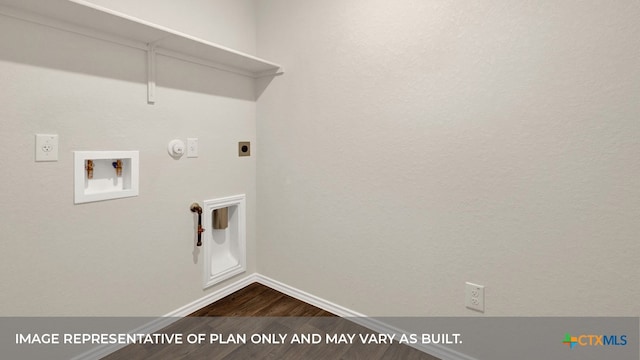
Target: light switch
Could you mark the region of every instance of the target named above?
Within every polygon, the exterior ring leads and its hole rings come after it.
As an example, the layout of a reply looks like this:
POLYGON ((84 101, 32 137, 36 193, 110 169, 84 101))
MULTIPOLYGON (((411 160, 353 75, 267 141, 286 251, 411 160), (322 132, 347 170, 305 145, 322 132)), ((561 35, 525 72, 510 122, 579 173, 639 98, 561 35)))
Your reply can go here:
POLYGON ((189 158, 193 158, 198 157, 198 139, 196 138, 187 138, 187 157, 189 158))

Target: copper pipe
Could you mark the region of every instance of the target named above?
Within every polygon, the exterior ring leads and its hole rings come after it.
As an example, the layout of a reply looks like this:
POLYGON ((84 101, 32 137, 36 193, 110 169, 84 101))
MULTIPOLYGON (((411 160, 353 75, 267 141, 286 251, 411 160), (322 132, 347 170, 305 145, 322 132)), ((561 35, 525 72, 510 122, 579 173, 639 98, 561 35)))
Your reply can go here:
POLYGON ((87 160, 86 164, 85 169, 87 172, 87 177, 88 179, 92 179, 93 178, 93 174, 94 168, 93 160, 87 160))
POLYGON ((198 215, 197 239, 197 246, 201 246, 202 244, 201 237, 201 233, 205 231, 202 226, 201 215, 203 210, 202 209, 198 203, 193 203, 190 207, 191 212, 197 213, 198 215))
POLYGON ((113 163, 115 170, 116 168, 116 173, 117 177, 121 177, 122 175, 122 160, 117 160, 117 161, 113 163))

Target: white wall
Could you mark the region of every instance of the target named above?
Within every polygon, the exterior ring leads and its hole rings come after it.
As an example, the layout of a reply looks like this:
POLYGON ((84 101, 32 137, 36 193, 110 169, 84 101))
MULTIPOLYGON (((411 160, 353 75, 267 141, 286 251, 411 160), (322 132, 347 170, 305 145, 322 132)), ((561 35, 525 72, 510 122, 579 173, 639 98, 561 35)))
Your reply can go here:
POLYGON ((158 104, 146 105, 145 53, 6 18, 0 18, 0 135, 2 195, 0 202, 0 315, 161 315, 200 297, 202 256, 194 256, 190 201, 239 193, 248 193, 248 272, 259 272, 358 311, 373 315, 467 315, 462 302, 464 280, 487 285, 487 315, 640 315, 636 296, 639 219, 640 81, 638 3, 631 0, 604 3, 595 1, 461 3, 412 1, 397 2, 328 0, 192 1, 182 7, 176 2, 93 0, 99 4, 237 49, 258 55, 285 65, 288 74, 271 83, 258 102, 257 203, 256 198, 256 157, 237 159, 234 145, 239 139, 257 141, 252 82, 244 78, 165 58, 159 60, 158 104), (75 206, 72 197, 72 150, 136 149, 141 151, 141 190, 140 197, 75 206), (60 162, 33 163, 34 133, 60 134, 60 162), (188 136, 200 137, 200 158, 174 161, 165 154, 167 141, 188 136))
MULTIPOLYGON (((247 193, 248 225, 248 273, 255 272, 255 157, 237 158, 237 141, 255 141, 255 107, 253 81, 247 78, 163 57, 158 58, 157 105, 146 104, 146 56, 144 52, 0 16, 0 134, 4 140, 0 144, 0 178, 3 186, 0 207, 0 315, 163 315, 205 295, 202 289, 202 254, 195 248, 193 214, 188 210, 191 202, 242 193, 247 193), (140 193, 139 197, 78 205, 73 204, 73 154, 74 150, 140 150, 140 193), (34 137, 35 133, 54 133, 60 136, 60 161, 49 163, 34 163, 34 137), (199 137, 200 158, 175 161, 167 155, 166 147, 169 139, 199 137)), ((218 24, 201 21, 202 37, 211 31, 209 40, 250 51, 255 48, 255 22, 253 18, 253 2, 234 0, 192 4, 170 22, 160 24, 185 31, 217 6, 235 21, 225 25, 225 33, 218 32, 218 24)), ((147 4, 145 15, 162 18, 169 4, 158 7, 147 4)))
POLYGON ((640 4, 636 1, 495 1, 485 2, 349 0, 264 0, 258 2, 258 55, 283 64, 288 72, 269 87, 258 102, 258 268, 261 273, 368 315, 474 315, 464 308, 464 281, 486 284, 486 315, 640 315, 638 269, 640 221, 640 120, 640 4))

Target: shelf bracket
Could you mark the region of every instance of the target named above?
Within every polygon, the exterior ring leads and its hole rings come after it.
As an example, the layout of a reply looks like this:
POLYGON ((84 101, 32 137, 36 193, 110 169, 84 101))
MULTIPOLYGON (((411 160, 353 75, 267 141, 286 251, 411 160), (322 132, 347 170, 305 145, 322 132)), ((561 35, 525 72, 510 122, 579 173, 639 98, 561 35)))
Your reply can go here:
POLYGON ((154 43, 149 43, 147 50, 147 69, 148 91, 148 98, 147 100, 148 104, 155 104, 156 78, 156 47, 154 43))

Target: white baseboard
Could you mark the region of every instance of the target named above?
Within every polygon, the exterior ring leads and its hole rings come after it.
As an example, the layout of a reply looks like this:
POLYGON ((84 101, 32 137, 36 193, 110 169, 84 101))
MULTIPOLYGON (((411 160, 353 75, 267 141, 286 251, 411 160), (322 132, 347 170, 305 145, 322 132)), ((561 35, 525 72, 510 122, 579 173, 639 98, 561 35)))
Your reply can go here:
POLYGON ((308 293, 283 283, 260 274, 253 274, 256 282, 295 298, 341 317, 366 317, 366 315, 358 313, 354 311, 308 293))
MULTIPOLYGON (((134 330, 129 333, 135 333, 144 334, 156 332, 170 325, 174 322, 204 307, 229 295, 257 281, 255 273, 248 276, 228 285, 186 305, 148 323, 134 330)), ((99 359, 108 355, 126 346, 127 345, 102 345, 92 349, 73 358, 70 360, 90 360, 99 359)))
MULTIPOLYGON (((260 274, 254 273, 209 294, 134 330, 130 333, 153 333, 190 314, 251 284, 256 282, 334 314, 338 316, 346 318, 358 324, 376 332, 390 334, 403 334, 407 332, 373 318, 369 318, 365 315, 326 300, 260 274)), ((412 347, 442 360, 477 360, 477 359, 440 345, 424 344, 407 344, 412 347)), ((99 359, 124 347, 126 345, 102 345, 71 359, 72 360, 88 360, 99 359)))
POLYGON ((253 273, 237 281, 230 284, 207 295, 184 306, 163 316, 165 317, 184 317, 204 307, 229 295, 257 281, 256 276, 257 274, 253 273))
MULTIPOLYGON (((379 333, 392 334, 407 334, 409 333, 378 320, 318 297, 283 283, 260 274, 253 274, 255 281, 292 297, 310 304, 341 317, 348 318, 352 321, 371 330, 379 333)), ((406 344, 409 346, 433 356, 437 357, 442 360, 478 360, 472 357, 441 345, 433 344, 406 344)))

